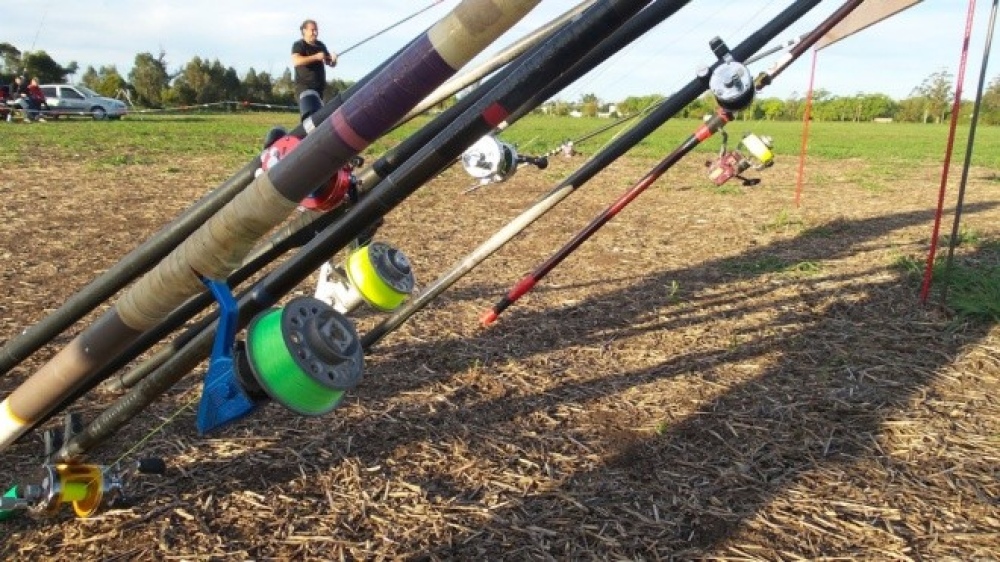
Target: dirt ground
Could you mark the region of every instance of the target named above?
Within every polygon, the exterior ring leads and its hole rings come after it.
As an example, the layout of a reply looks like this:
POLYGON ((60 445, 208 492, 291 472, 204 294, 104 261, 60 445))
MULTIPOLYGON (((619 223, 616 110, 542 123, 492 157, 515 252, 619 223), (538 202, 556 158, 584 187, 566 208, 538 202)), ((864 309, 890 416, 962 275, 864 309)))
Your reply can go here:
MULTIPOLYGON (((14 560, 375 560, 379 559, 582 560, 1000 559, 1000 329, 994 324, 956 322, 936 304, 919 305, 919 278, 908 277, 896 264, 927 257, 941 166, 810 160, 800 206, 794 206, 796 164, 787 156, 755 188, 709 186, 698 157, 679 164, 486 330, 478 325, 479 314, 645 173, 655 162, 628 158, 616 163, 376 346, 366 360, 366 377, 337 410, 321 418, 300 418, 274 403, 216 434, 199 438, 193 422, 204 364, 88 458, 100 464, 162 456, 168 473, 128 479, 129 504, 81 521, 66 510, 0 522, 0 558, 14 560)), ((2 175, 0 342, 38 321, 222 180, 226 168, 208 158, 187 162, 183 172, 155 163, 97 167, 80 162, 37 163, 2 175)), ((421 285, 430 283, 583 161, 559 158, 547 170, 523 169, 510 182, 463 194, 472 182, 460 169, 448 170, 391 213, 378 238, 407 252, 421 285)), ((970 172, 963 225, 981 241, 1000 241, 1000 182, 995 169, 970 172)), ((34 435, 0 455, 6 481, 31 473, 40 461, 41 443, 34 435)), ((78 326, 0 378, 5 395, 71 338, 78 326)), ((91 419, 117 397, 101 388, 73 408, 91 419)), ((961 264, 997 264, 1000 256, 962 245, 955 254, 961 264)), ((383 316, 367 310, 354 317, 362 334, 383 316)), ((954 201, 960 173, 955 170, 947 201, 954 201)), ((311 294, 311 279, 297 293, 311 294)))

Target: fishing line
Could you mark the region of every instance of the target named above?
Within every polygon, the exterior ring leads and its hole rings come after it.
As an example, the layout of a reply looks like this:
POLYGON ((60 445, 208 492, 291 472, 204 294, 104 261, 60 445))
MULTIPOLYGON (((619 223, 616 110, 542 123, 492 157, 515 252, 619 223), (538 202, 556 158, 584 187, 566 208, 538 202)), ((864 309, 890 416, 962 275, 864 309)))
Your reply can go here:
MULTIPOLYGON (((48 9, 48 5, 46 5, 42 18, 38 27, 30 48, 28 52, 33 52, 39 35, 43 27, 45 20, 47 16, 48 9)), ((24 66, 22 59, 22 67, 24 66)))
MULTIPOLYGON (((161 423, 152 429, 111 463, 106 466, 104 473, 106 473, 116 466, 155 436, 163 431, 168 426, 175 421, 178 416, 186 410, 192 407, 196 401, 200 398, 201 394, 197 392, 193 392, 194 395, 184 403, 161 423)), ((187 391, 190 392, 197 390, 197 385, 187 391)))
POLYGON ((420 15, 444 1, 445 0, 434 0, 431 4, 387 27, 338 52, 337 55, 339 57, 371 40, 376 38, 387 32, 420 15))
MULTIPOLYGON (((664 97, 660 100, 654 102, 632 115, 620 118, 619 123, 613 123, 609 126, 599 128, 572 141, 574 146, 620 124, 621 128, 607 140, 603 144, 598 151, 603 150, 623 134, 631 128, 626 123, 653 110, 668 97, 664 97)), ((661 47, 658 51, 648 54, 641 62, 637 62, 635 66, 646 66, 646 62, 655 56, 663 53, 667 47, 681 42, 716 17, 713 13, 695 26, 687 27, 688 31, 677 40, 661 47)), ((776 0, 768 0, 752 17, 742 19, 743 23, 730 35, 734 36, 744 31, 749 24, 758 19, 764 12, 772 7, 776 0)), ((680 78, 675 78, 668 91, 675 91, 680 78)), ((746 63, 762 58, 767 55, 762 54, 749 58, 746 63)), ((549 155, 559 152, 561 147, 550 150, 549 155)), ((647 35, 639 40, 649 39, 651 36, 647 35)), ((611 66, 603 66, 605 71, 611 66)))
MULTIPOLYGON (((631 50, 639 46, 642 41, 651 41, 655 38, 651 32, 625 48, 600 67, 590 76, 573 84, 574 88, 569 99, 575 99, 581 97, 585 89, 592 89, 592 84, 612 68, 626 68, 623 64, 613 64, 615 58, 621 59, 631 50)), ((712 12, 693 26, 687 26, 685 31, 680 37, 649 52, 641 59, 630 65, 627 68, 645 68, 649 66, 649 61, 679 44, 683 44, 696 33, 701 33, 702 29, 710 22, 719 19, 716 12, 712 12)), ((748 18, 741 18, 743 23, 728 36, 732 37, 742 32, 753 22, 774 5, 777 0, 768 0, 754 15, 748 18)), ((665 91, 676 91, 681 79, 676 76, 665 91)), ((627 79, 630 73, 622 72, 612 82, 619 82, 627 79)))

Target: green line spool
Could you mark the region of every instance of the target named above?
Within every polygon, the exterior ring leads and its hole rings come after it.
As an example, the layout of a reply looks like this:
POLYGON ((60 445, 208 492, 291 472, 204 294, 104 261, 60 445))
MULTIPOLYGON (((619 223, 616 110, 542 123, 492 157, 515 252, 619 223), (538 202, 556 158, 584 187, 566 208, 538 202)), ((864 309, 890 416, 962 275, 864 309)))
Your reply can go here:
MULTIPOLYGON (((292 411, 305 416, 316 416, 326 414, 338 405, 346 391, 357 385, 363 373, 363 352, 357 332, 348 318, 320 300, 310 297, 296 297, 283 308, 270 309, 254 319, 247 331, 246 363, 260 389, 270 397, 292 411)), ((251 395, 256 389, 248 388, 251 395)))

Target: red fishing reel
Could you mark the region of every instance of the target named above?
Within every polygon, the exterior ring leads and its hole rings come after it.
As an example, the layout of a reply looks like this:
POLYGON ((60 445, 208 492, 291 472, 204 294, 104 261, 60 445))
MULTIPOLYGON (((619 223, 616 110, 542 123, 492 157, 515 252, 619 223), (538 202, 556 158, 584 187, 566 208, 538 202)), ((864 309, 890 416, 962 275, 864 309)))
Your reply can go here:
MULTIPOLYGON (((353 172, 358 167, 363 165, 363 159, 356 156, 351 161, 336 172, 327 184, 316 189, 300 202, 301 206, 306 209, 322 212, 327 212, 337 207, 356 191, 359 183, 353 172)), ((260 174, 275 166, 300 144, 301 139, 292 135, 288 135, 278 138, 266 146, 261 155, 261 163, 260 174)))
POLYGON ((354 161, 337 171, 326 185, 314 191, 299 203, 303 208, 323 212, 329 211, 340 205, 358 186, 358 181, 352 171, 356 168, 354 161))
POLYGON ((709 178, 715 185, 720 186, 734 178, 740 179, 745 187, 760 184, 761 178, 747 178, 741 175, 749 169, 762 170, 773 165, 774 157, 771 147, 771 137, 763 137, 750 133, 746 134, 739 144, 750 156, 745 156, 740 150, 729 150, 727 145, 728 137, 726 131, 720 131, 722 139, 722 146, 716 160, 706 162, 709 178))
POLYGON ((715 185, 720 186, 724 184, 735 177, 741 178, 746 186, 754 185, 760 181, 758 178, 744 178, 740 175, 752 166, 738 151, 731 151, 722 155, 714 161, 705 163, 708 167, 708 177, 715 185))

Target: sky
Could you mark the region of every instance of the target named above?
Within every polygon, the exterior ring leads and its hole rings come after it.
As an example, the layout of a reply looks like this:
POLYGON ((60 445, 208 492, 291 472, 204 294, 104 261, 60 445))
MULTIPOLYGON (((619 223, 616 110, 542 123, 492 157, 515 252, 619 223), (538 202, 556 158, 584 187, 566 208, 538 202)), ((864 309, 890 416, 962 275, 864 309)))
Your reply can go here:
MULTIPOLYGON (((169 71, 175 71, 196 55, 235 68, 241 77, 250 67, 279 77, 290 64, 290 46, 300 35, 298 29, 302 19, 313 18, 319 22, 319 37, 334 52, 342 51, 427 7, 425 12, 345 53, 331 75, 352 81, 360 78, 456 6, 460 0, 370 0, 347 2, 296 3, 295 8, 272 0, 214 0, 208 3, 170 0, 34 0, 30 2, 7 2, 0 14, 0 42, 9 42, 22 51, 45 50, 58 64, 79 63, 81 71, 90 66, 114 65, 126 77, 138 52, 165 53, 169 71)), ((880 92, 897 99, 905 98, 931 74, 945 69, 957 79, 970 0, 925 0, 912 8, 819 52, 814 85, 838 96, 880 92)), ((698 68, 713 60, 708 41, 718 35, 732 46, 790 4, 791 0, 692 0, 687 6, 611 59, 558 94, 559 99, 577 101, 584 94, 595 93, 603 101, 618 101, 630 95, 669 94, 691 80, 698 68)), ((979 81, 992 2, 976 1, 962 97, 972 99, 979 81)), ((544 0, 470 64, 479 62, 575 5, 577 0, 544 0)), ((802 96, 808 89, 812 53, 795 61, 762 96, 802 96)), ((805 33, 842 4, 841 0, 826 0, 771 44, 777 44, 805 33)), ((773 64, 776 54, 750 67, 755 73, 773 64)), ((987 67, 987 83, 1000 74, 995 64, 987 67)))

